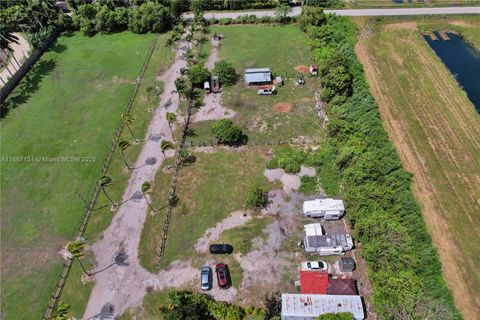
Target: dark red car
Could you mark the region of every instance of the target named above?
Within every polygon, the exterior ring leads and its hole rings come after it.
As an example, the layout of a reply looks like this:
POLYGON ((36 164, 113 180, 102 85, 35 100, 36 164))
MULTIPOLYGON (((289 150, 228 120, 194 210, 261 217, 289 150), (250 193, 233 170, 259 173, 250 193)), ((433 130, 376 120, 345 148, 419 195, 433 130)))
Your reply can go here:
POLYGON ((225 289, 229 288, 231 284, 230 274, 228 268, 229 267, 225 264, 221 263, 220 264, 216 264, 215 269, 215 271, 217 275, 218 284, 220 288, 225 289))

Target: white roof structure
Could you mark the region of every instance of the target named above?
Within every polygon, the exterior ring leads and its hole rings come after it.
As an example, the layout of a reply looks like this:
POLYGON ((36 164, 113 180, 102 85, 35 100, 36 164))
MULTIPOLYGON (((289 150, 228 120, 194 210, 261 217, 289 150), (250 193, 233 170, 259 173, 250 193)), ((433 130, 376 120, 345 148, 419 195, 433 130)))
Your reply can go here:
POLYGON ((303 205, 303 208, 304 212, 321 211, 338 211, 342 212, 345 211, 344 202, 340 199, 327 198, 325 199, 318 199, 310 201, 305 201, 303 205))
POLYGON ((245 69, 245 82, 248 83, 260 83, 271 82, 271 72, 269 68, 253 68, 249 69, 245 69))
POLYGON ((323 231, 321 226, 320 223, 312 223, 314 224, 310 224, 304 225, 304 229, 306 234, 306 236, 319 236, 323 235, 323 231))
POLYGON ((281 319, 314 319, 322 314, 348 312, 352 314, 355 320, 360 320, 365 318, 361 297, 356 295, 332 295, 310 294, 282 294, 282 299, 281 319))

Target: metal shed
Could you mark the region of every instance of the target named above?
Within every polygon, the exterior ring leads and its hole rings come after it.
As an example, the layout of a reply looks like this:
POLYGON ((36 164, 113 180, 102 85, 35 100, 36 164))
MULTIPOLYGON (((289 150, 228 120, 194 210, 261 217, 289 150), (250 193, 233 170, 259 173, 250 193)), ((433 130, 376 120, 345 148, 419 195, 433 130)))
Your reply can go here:
POLYGON ((365 318, 361 297, 357 295, 333 295, 311 294, 282 294, 281 303, 282 301, 281 318, 283 320, 313 320, 323 314, 347 312, 352 314, 355 320, 361 320, 365 318))
POLYGON ((244 77, 247 85, 253 85, 270 84, 272 81, 272 76, 271 72, 269 68, 254 68, 250 69, 245 69, 244 77))
POLYGON ((339 261, 339 268, 341 272, 353 272, 355 268, 355 260, 352 258, 346 257, 342 257, 339 261))

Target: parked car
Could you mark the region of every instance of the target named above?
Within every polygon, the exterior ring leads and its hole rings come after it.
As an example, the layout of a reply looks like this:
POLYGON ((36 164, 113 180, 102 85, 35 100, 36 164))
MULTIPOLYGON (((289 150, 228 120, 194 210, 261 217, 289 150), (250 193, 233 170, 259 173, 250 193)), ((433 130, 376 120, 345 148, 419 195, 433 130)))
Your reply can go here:
POLYGON ((302 263, 302 268, 303 270, 316 271, 328 271, 328 266, 327 262, 323 261, 308 261, 302 263))
POLYGON ((221 289, 226 289, 230 287, 231 283, 230 275, 228 267, 226 264, 220 263, 221 264, 216 264, 215 269, 217 276, 218 284, 221 289))
POLYGON ((205 266, 201 268, 201 288, 202 290, 207 291, 211 289, 212 287, 212 270, 209 266, 205 266))
POLYGON ((273 87, 262 88, 258 89, 257 92, 258 95, 272 95, 276 93, 276 89, 275 86, 271 86, 273 87))
POLYGON ((229 244, 214 244, 210 245, 210 253, 213 254, 231 254, 233 251, 233 247, 229 244))

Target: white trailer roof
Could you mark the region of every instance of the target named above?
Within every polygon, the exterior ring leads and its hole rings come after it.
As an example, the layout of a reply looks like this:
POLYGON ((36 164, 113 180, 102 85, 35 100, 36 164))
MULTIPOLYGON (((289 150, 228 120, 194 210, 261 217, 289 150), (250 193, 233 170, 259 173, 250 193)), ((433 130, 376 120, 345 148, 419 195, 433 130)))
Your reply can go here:
POLYGON ((332 313, 348 312, 353 314, 354 319, 359 320, 364 318, 363 305, 360 296, 348 295, 331 295, 309 294, 282 294, 282 308, 281 313, 282 317, 317 317, 323 314, 332 313))
POLYGON ((304 229, 306 234, 306 236, 318 236, 323 235, 323 231, 321 225, 318 223, 312 223, 314 224, 310 224, 304 225, 304 229))
POLYGON ((345 209, 343 201, 340 199, 327 198, 325 199, 318 199, 310 201, 305 201, 303 205, 303 208, 304 212, 321 211, 344 211, 345 209))

